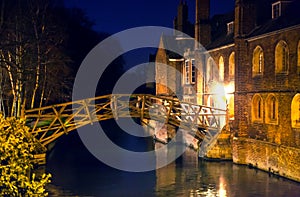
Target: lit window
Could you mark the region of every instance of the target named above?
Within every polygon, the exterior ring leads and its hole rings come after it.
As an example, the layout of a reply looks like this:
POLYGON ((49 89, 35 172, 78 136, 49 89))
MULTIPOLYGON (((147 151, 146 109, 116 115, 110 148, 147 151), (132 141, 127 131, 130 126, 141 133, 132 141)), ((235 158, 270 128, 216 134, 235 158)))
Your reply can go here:
POLYGON ((288 57, 289 55, 288 48, 287 44, 283 41, 280 41, 277 45, 275 49, 275 69, 276 73, 283 73, 287 74, 288 70, 288 63, 289 59, 288 57))
POLYGON ((256 94, 256 96, 255 94, 252 100, 252 121, 262 121, 263 119, 263 101, 260 95, 256 94))
POLYGON ((266 122, 269 123, 273 124, 277 124, 278 120, 278 104, 277 100, 275 96, 271 94, 271 95, 268 96, 266 100, 266 122))
POLYGON ((264 58, 263 51, 261 47, 257 46, 254 51, 253 54, 252 64, 253 64, 252 66, 253 76, 260 75, 263 73, 264 62, 264 58))
POLYGON ((234 22, 232 21, 228 23, 227 24, 227 34, 229 34, 233 33, 234 29, 234 22))
POLYGON ((219 61, 219 77, 220 81, 224 81, 224 60, 222 56, 220 56, 219 61))
POLYGON ((296 94, 293 99, 292 101, 291 108, 291 115, 292 127, 295 128, 300 128, 300 94, 296 94))
POLYGON ((281 14, 281 2, 279 1, 280 2, 273 3, 272 6, 272 19, 278 18, 281 14))
POLYGON ((196 60, 192 59, 191 74, 191 82, 193 85, 196 81, 196 72, 195 61, 196 60))
POLYGON ((185 84, 189 84, 190 83, 190 79, 189 66, 189 61, 185 61, 185 81, 184 79, 185 83, 185 84))
POLYGON ((234 79, 235 67, 235 54, 236 53, 232 52, 229 57, 229 77, 230 79, 234 79))

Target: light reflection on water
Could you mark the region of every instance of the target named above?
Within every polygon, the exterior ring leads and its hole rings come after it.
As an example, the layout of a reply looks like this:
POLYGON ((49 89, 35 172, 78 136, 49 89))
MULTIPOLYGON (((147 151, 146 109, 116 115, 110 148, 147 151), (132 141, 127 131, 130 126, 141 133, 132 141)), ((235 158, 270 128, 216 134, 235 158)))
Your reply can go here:
MULTIPOLYGON (((190 150, 179 159, 165 167, 154 171, 143 173, 132 173, 119 171, 108 167, 98 161, 92 156, 88 152, 83 145, 79 143, 76 135, 69 134, 65 139, 58 142, 55 148, 49 156, 46 168, 53 175, 52 184, 47 188, 51 196, 103 196, 107 197, 111 196, 148 197, 175 197, 238 197, 293 196, 299 196, 300 192, 300 184, 281 178, 276 177, 264 172, 243 166, 235 165, 230 162, 211 162, 199 160, 194 152, 190 150)), ((149 143, 141 142, 135 142, 135 146, 146 146, 147 150, 149 143)))

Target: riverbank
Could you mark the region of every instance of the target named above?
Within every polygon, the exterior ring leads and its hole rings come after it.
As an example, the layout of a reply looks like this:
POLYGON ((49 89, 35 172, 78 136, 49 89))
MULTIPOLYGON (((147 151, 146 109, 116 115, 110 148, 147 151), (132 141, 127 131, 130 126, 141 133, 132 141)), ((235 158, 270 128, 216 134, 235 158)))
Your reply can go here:
POLYGON ((241 137, 232 137, 226 134, 220 134, 217 140, 211 146, 204 157, 204 159, 214 161, 231 160, 234 164, 245 165, 279 176, 295 181, 300 182, 300 149, 295 148, 259 140, 249 138, 241 137))
POLYGON ((295 181, 300 182, 300 149, 295 148, 276 144, 264 141, 257 140, 248 138, 240 138, 234 137, 232 141, 232 158, 234 163, 239 164, 243 164, 247 165, 281 176, 295 181))

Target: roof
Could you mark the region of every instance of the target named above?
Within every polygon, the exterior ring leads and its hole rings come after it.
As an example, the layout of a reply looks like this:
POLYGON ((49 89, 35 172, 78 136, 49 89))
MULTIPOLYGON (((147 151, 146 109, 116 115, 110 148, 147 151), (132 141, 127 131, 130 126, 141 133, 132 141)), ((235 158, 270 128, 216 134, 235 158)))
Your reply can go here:
POLYGON ((163 35, 161 39, 163 43, 162 43, 167 52, 168 57, 174 59, 178 59, 182 58, 182 55, 179 54, 184 54, 184 52, 188 49, 193 50, 194 48, 195 43, 193 38, 173 36, 165 35, 163 35))
POLYGON ((300 1, 298 0, 294 0, 296 1, 291 2, 284 11, 281 16, 275 19, 271 19, 271 15, 270 18, 265 23, 258 26, 251 32, 250 33, 247 37, 252 37, 262 35, 271 32, 290 27, 297 25, 300 25, 300 19, 299 15, 300 5, 300 1))
POLYGON ((211 22, 211 40, 212 40, 206 47, 207 50, 217 48, 221 46, 223 46, 234 43, 234 37, 233 33, 227 34, 227 23, 234 21, 234 11, 227 13, 226 14, 216 15, 212 17, 211 22))

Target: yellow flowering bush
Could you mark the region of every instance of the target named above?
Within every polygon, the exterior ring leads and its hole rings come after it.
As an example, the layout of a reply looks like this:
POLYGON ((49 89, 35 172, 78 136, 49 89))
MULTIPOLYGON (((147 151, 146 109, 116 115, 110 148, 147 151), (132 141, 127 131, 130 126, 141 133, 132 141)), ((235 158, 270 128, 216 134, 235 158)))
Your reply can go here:
POLYGON ((40 177, 36 177, 36 175, 30 173, 34 166, 34 154, 38 153, 41 146, 34 137, 30 134, 29 129, 25 124, 25 121, 13 118, 5 118, 0 114, 0 172, 1 176, 0 181, 0 196, 14 196, 18 197, 29 196, 40 197, 48 195, 45 189, 46 184, 50 182, 51 175, 49 173, 48 175, 44 174, 40 177))

